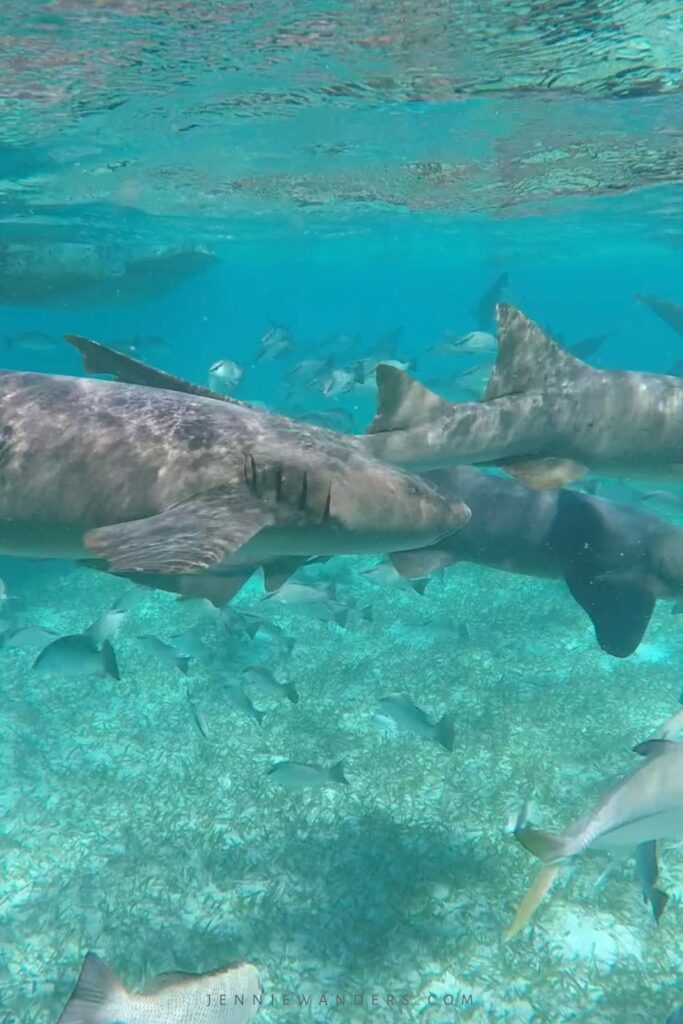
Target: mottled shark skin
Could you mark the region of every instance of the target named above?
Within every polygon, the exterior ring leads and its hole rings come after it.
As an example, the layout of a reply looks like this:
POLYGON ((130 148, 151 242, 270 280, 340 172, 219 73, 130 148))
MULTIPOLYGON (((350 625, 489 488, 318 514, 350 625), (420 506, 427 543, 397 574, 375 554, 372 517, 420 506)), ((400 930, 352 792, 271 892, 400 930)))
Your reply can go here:
POLYGON ((203 395, 117 382, 18 372, 0 372, 0 552, 19 555, 99 560, 117 573, 191 574, 219 564, 237 551, 252 564, 264 558, 393 550, 431 542, 467 521, 466 506, 440 495, 420 479, 392 469, 362 455, 340 435, 232 402, 222 402, 203 395))
POLYGON ((520 311, 508 305, 497 306, 499 352, 483 402, 453 404, 437 396, 396 368, 378 366, 379 407, 362 447, 369 455, 417 471, 462 463, 500 465, 535 487, 556 487, 583 475, 589 469, 599 474, 677 479, 683 478, 683 379, 641 372, 595 370, 562 349, 520 311))
POLYGON ((463 560, 533 577, 564 579, 572 595, 592 620, 600 647, 616 657, 630 657, 641 641, 658 598, 677 600, 683 595, 683 530, 652 514, 602 498, 571 490, 537 491, 518 482, 463 466, 426 472, 425 479, 447 494, 456 494, 471 508, 472 516, 463 529, 430 547, 389 556, 400 573, 415 579, 436 567, 463 560))

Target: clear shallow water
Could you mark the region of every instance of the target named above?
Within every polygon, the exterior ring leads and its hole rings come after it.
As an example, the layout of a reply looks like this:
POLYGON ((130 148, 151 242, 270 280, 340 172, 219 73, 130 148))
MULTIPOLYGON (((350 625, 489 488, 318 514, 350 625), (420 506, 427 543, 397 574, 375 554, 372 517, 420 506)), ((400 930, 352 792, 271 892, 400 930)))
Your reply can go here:
MULTIPOLYGON (((622 663, 599 651, 587 621, 560 585, 458 565, 430 583, 425 596, 373 586, 359 573, 371 560, 345 559, 306 571, 374 618, 354 617, 346 629, 284 613, 277 620, 295 644, 289 654, 267 643, 227 642, 217 621, 165 594, 150 594, 131 611, 116 642, 122 680, 41 679, 31 672, 36 650, 2 649, 3 858, 0 1005, 6 1023, 55 1021, 87 949, 98 951, 133 988, 164 969, 203 971, 241 955, 260 965, 267 991, 311 993, 314 1003, 305 1011, 279 1004, 262 1013, 264 1021, 335 1020, 662 1021, 681 999, 679 941, 683 884, 681 851, 669 843, 661 871, 671 903, 656 930, 626 866, 595 889, 605 858, 582 860, 542 908, 533 927, 508 946, 500 940, 536 868, 504 832, 508 815, 533 798, 540 821, 559 828, 580 816, 634 762, 630 750, 676 708, 683 653, 679 619, 660 603, 639 653, 622 663), (380 729, 373 716, 378 698, 391 691, 406 692, 435 719, 448 709, 456 715, 455 752, 380 729), (261 697, 262 726, 230 707, 223 688, 248 660, 264 663, 301 691, 298 705, 261 697), (351 785, 293 795, 274 787, 265 772, 275 756, 329 764, 344 757, 351 785), (196 624, 205 649, 185 677, 144 655, 134 637, 151 632, 166 639, 196 624), (187 690, 210 724, 208 741, 197 731, 187 690), (339 991, 350 1001, 332 1010, 314 1001, 339 991), (407 992, 411 1001, 398 1012, 385 996, 407 992), (429 631, 434 619, 453 630, 429 631)), ((258 4, 15 3, 3 16, 0 80, 3 138, 0 161, 3 334, 80 332, 106 342, 141 335, 161 336, 169 345, 142 358, 201 383, 215 359, 232 358, 247 368, 238 396, 292 413, 345 408, 360 431, 374 410, 372 394, 325 398, 315 386, 289 397, 283 373, 335 335, 361 336, 361 353, 402 325, 398 349, 424 381, 453 371, 453 362, 427 351, 448 329, 458 335, 476 326, 472 306, 498 273, 509 273, 508 297, 569 342, 610 331, 595 365, 665 371, 681 358, 681 339, 635 300, 636 291, 681 300, 681 13, 673 3, 432 5, 423 14, 401 4, 258 4), (254 364, 255 349, 271 321, 290 325, 297 348, 282 362, 254 364)), ((125 590, 123 582, 70 567, 4 560, 1 568, 11 596, 2 616, 11 628, 31 622, 62 633, 81 631, 125 590)), ((47 352, 7 349, 3 367, 81 374, 74 354, 60 345, 47 352)), ((259 609, 257 579, 235 601, 237 608, 259 609)))

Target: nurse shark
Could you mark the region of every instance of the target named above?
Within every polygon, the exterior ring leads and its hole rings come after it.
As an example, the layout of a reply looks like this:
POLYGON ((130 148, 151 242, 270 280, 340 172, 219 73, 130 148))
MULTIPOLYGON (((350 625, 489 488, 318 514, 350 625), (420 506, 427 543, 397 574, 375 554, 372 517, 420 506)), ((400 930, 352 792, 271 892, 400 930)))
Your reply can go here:
POLYGON ((658 598, 676 600, 683 597, 683 530, 648 512, 574 490, 537 491, 511 479, 464 467, 426 472, 424 479, 447 494, 457 494, 471 509, 472 517, 461 531, 419 551, 396 553, 389 557, 400 573, 416 579, 437 568, 462 560, 534 577, 563 579, 577 602, 591 618, 599 644, 612 656, 627 657, 636 650, 645 632, 658 598))
POLYGON ((683 479, 683 379, 649 373, 594 369, 558 346, 537 325, 512 305, 497 306, 499 352, 482 402, 452 403, 434 394, 395 367, 379 365, 377 372, 379 407, 362 447, 365 452, 387 462, 417 471, 460 463, 498 465, 536 488, 554 488, 577 479, 590 470, 605 475, 636 476, 683 479))
MULTIPOLYGON (((173 390, 141 384, 7 371, 0 372, 0 551, 7 554, 89 560, 115 573, 161 577, 201 573, 238 553, 251 562, 285 556, 307 556, 396 550, 431 542, 464 524, 470 514, 462 503, 439 493, 421 479, 383 465, 355 450, 342 436, 235 402, 223 402, 195 385, 173 390)), ((135 360, 104 350, 104 358, 135 364, 135 360)))

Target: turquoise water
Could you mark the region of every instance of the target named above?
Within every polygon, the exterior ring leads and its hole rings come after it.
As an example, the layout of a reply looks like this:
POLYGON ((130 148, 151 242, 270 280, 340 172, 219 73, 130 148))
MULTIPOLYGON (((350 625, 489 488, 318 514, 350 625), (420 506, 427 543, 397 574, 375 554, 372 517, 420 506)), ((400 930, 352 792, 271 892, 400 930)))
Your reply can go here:
MULTIPOLYGON (((629 659, 614 659, 598 647, 590 622, 560 583, 460 563, 432 576, 423 595, 366 577, 381 556, 340 557, 299 570, 296 580, 332 587, 349 620, 343 627, 320 611, 270 607, 274 635, 233 633, 207 604, 141 588, 113 642, 121 679, 38 674, 32 668, 45 639, 13 645, 13 631, 30 624, 63 635, 81 633, 135 585, 67 562, 2 557, 1 737, 0 1024, 56 1022, 89 949, 105 959, 133 991, 165 971, 204 972, 240 957, 258 965, 268 1000, 257 1019, 269 1024, 309 1021, 660 1022, 680 1003, 683 858, 675 841, 662 848, 661 883, 671 901, 656 927, 626 861, 599 883, 607 857, 594 852, 567 868, 529 926, 510 943, 502 938, 538 867, 510 834, 510 820, 530 800, 534 821, 560 830, 579 818, 633 766, 632 748, 678 708, 683 660, 682 619, 660 600, 643 642, 629 659), (453 752, 376 718, 377 700, 394 691, 407 695, 435 721, 449 711, 456 721, 453 752), (297 687, 299 702, 246 690, 264 715, 261 724, 228 701, 225 688, 254 663, 297 687), (342 760, 349 784, 290 791, 277 786, 267 771, 280 758, 328 766, 342 760), (167 641, 194 630, 188 674, 152 656, 136 639, 149 634, 167 641)), ((68 332, 118 346, 139 336, 163 339, 135 353, 159 368, 206 386, 211 363, 229 358, 245 371, 235 397, 296 417, 333 412, 345 431, 362 433, 376 407, 371 388, 325 396, 322 379, 292 390, 288 372, 300 361, 332 353, 346 369, 401 327, 395 356, 458 399, 451 375, 478 362, 429 351, 447 333, 456 338, 477 328, 476 301, 500 274, 509 274, 505 297, 569 345, 606 332, 593 365, 665 373, 683 358, 681 338, 634 298, 642 292, 682 303, 683 18, 677 2, 505 2, 405 4, 102 0, 16 0, 0 23, 0 329, 4 369, 85 376, 81 361, 60 339, 68 332), (295 347, 278 360, 257 361, 259 342, 274 323, 288 326, 295 347), (39 352, 21 341, 27 331, 49 336, 39 352)), ((229 606, 265 616, 258 573, 229 606)), ((634 501, 629 481, 608 493, 634 501)), ((680 523, 680 507, 656 509, 680 523)))

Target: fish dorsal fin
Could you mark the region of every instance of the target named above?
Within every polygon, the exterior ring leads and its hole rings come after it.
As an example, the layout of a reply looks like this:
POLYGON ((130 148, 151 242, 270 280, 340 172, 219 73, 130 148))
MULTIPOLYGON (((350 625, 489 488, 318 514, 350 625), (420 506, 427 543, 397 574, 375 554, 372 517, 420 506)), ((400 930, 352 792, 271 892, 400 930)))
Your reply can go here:
POLYGON ((409 428, 429 421, 452 408, 451 404, 439 397, 409 375, 396 367, 386 364, 379 364, 376 369, 376 379, 378 391, 378 406, 376 415, 367 429, 367 433, 376 433, 409 428))
POLYGON ((592 368, 560 347, 536 324, 515 307, 505 304, 500 304, 496 307, 498 328, 498 356, 493 368, 484 397, 485 401, 533 390, 558 387, 584 374, 593 372, 592 368))
POLYGON ((64 335, 65 341, 76 348, 81 354, 85 371, 94 374, 108 374, 114 376, 118 382, 142 385, 167 390, 196 395, 235 405, 242 405, 246 404, 156 368, 116 350, 84 337, 73 335, 64 335))
POLYGON ((662 756, 679 745, 675 742, 667 739, 655 739, 653 738, 640 743, 633 748, 634 753, 647 758, 662 756))

